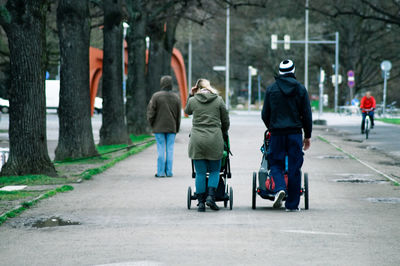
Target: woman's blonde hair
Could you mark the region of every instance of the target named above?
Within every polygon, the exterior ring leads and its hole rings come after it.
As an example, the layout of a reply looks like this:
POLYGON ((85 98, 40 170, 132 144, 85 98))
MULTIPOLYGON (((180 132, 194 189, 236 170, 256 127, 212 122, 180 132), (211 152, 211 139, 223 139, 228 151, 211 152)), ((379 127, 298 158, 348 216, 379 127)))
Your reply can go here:
POLYGON ((217 94, 219 94, 218 90, 214 89, 210 84, 210 81, 206 79, 199 79, 196 83, 195 87, 197 88, 197 92, 199 92, 203 89, 207 90, 211 93, 219 95, 217 94))

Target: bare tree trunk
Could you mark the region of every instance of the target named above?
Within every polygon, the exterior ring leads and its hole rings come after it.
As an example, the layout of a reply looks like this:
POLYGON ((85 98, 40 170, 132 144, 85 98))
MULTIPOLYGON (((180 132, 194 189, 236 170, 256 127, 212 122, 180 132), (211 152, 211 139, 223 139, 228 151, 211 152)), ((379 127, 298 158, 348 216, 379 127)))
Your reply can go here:
POLYGON ((165 66, 166 52, 164 45, 165 34, 164 29, 164 23, 158 21, 148 25, 148 34, 150 38, 149 58, 148 65, 148 92, 147 96, 148 102, 152 95, 160 89, 160 80, 163 75, 169 75, 170 71, 164 74, 164 70, 168 67, 165 66))
POLYGON ((175 36, 176 34, 176 29, 180 19, 180 17, 173 17, 167 20, 165 36, 164 41, 164 48, 166 52, 164 54, 164 62, 163 66, 164 68, 162 72, 171 74, 172 71, 171 66, 171 62, 173 49, 176 42, 175 36))
POLYGON ((150 127, 146 118, 146 110, 148 102, 146 88, 147 88, 146 79, 146 44, 145 40, 146 36, 146 13, 144 9, 142 1, 138 0, 128 0, 127 4, 129 12, 129 27, 127 36, 128 50, 128 76, 126 92, 127 97, 126 108, 126 112, 128 132, 136 135, 145 134, 150 132, 150 127))
POLYGON ((121 23, 122 19, 121 0, 104 0, 103 4, 104 16, 104 25, 103 32, 104 40, 103 73, 103 102, 102 125, 100 132, 100 145, 124 144, 129 143, 129 138, 125 122, 124 103, 122 87, 122 48, 123 35, 121 23))
POLYGON ((166 23, 160 22, 156 22, 148 26, 148 30, 150 38, 150 44, 149 59, 148 68, 149 66, 148 83, 149 87, 148 94, 148 99, 150 99, 153 93, 154 93, 160 89, 159 84, 160 80, 163 75, 172 75, 171 62, 172 54, 174 46, 176 41, 175 37, 176 29, 178 23, 180 19, 179 17, 170 17, 166 23))
POLYGON ((57 12, 57 24, 59 32, 60 44, 60 96, 58 112, 59 116, 59 138, 58 145, 56 149, 56 160, 63 160, 69 158, 77 158, 94 156, 98 154, 94 143, 91 120, 90 107, 89 72, 89 52, 90 24, 88 0, 60 0, 57 12))
POLYGON ((9 124, 10 156, 7 163, 3 166, 1 175, 11 175, 44 174, 52 176, 56 176, 56 171, 48 156, 46 129, 46 115, 44 77, 45 49, 45 23, 47 0, 26 0, 24 1, 8 1, 5 9, 2 10, 2 16, 6 15, 9 19, 1 19, 4 28, 7 34, 10 52, 11 82, 9 92, 10 97, 9 124))

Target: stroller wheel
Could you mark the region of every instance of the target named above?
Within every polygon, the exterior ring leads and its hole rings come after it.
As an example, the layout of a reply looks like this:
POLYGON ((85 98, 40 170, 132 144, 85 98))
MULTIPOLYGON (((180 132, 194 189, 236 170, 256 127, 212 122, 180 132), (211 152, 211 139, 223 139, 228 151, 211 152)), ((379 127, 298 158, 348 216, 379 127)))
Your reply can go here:
POLYGON ((229 203, 230 207, 229 205, 230 209, 231 211, 233 207, 233 191, 232 187, 230 187, 229 200, 230 205, 229 203))
POLYGON ((309 192, 308 177, 308 173, 304 173, 304 187, 305 191, 304 196, 305 209, 308 210, 309 208, 309 192))
POLYGON ((227 208, 229 196, 228 193, 229 189, 228 191, 228 185, 227 185, 225 194, 224 207, 227 208))
POLYGON ((309 205, 308 194, 308 173, 304 173, 304 191, 305 189, 304 194, 304 209, 308 210, 309 205))
POLYGON ((252 191, 252 209, 256 209, 256 180, 257 176, 256 172, 253 172, 253 176, 252 191))
POLYGON ((192 190, 190 186, 188 187, 187 200, 187 208, 189 209, 191 208, 191 204, 192 190))

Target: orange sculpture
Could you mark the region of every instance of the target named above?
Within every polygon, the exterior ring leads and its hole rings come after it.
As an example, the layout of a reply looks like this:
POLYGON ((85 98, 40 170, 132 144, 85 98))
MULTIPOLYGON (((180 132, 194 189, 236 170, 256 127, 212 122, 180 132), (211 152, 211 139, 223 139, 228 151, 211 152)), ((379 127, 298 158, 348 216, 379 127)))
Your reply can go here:
MULTIPOLYGON (((90 47, 90 89, 91 109, 91 113, 93 116, 94 108, 94 103, 102 73, 103 59, 103 52, 101 49, 90 47)), ((173 51, 171 61, 171 66, 173 70, 178 84, 182 106, 184 109, 186 104, 186 100, 188 96, 188 92, 185 67, 183 57, 179 50, 173 47, 173 51)), ((124 43, 124 54, 125 52, 124 61, 124 68, 125 74, 127 74, 128 60, 128 54, 126 40, 124 43)), ((148 63, 148 54, 146 51, 146 63, 148 63)))

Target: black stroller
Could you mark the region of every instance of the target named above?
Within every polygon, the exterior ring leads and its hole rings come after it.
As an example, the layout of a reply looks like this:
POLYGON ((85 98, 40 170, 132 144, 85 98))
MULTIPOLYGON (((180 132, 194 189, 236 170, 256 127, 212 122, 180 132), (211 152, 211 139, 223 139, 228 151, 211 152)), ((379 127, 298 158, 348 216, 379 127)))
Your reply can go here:
MULTIPOLYGON (((224 207, 226 208, 229 201, 229 207, 231 211, 233 207, 233 191, 232 187, 229 187, 227 183, 227 179, 230 179, 232 175, 231 176, 230 164, 230 160, 229 156, 232 155, 230 148, 229 137, 226 135, 224 135, 224 148, 223 157, 221 163, 220 176, 218 186, 216 192, 216 202, 224 201, 224 207)), ((192 200, 197 200, 197 194, 192 192, 191 186, 189 185, 187 195, 187 208, 190 209, 192 200)), ((192 169, 192 178, 195 178, 196 176, 193 160, 191 161, 192 169)), ((206 184, 206 190, 207 192, 208 178, 209 173, 207 173, 206 184)))
MULTIPOLYGON (((260 168, 258 174, 258 188, 257 185, 257 173, 253 171, 252 196, 252 209, 256 209, 256 195, 258 194, 261 198, 270 200, 274 201, 275 197, 275 193, 272 191, 274 186, 273 181, 270 177, 269 173, 270 169, 268 163, 268 158, 267 154, 270 138, 270 132, 267 130, 264 134, 264 142, 260 149, 262 153, 262 159, 260 168)), ((303 196, 304 194, 304 199, 305 209, 309 209, 309 199, 308 178, 308 174, 304 172, 303 181, 304 188, 301 188, 300 194, 303 196)), ((285 162, 285 172, 284 174, 286 185, 288 181, 288 159, 286 155, 285 162)), ((282 200, 286 200, 287 196, 282 200)))

